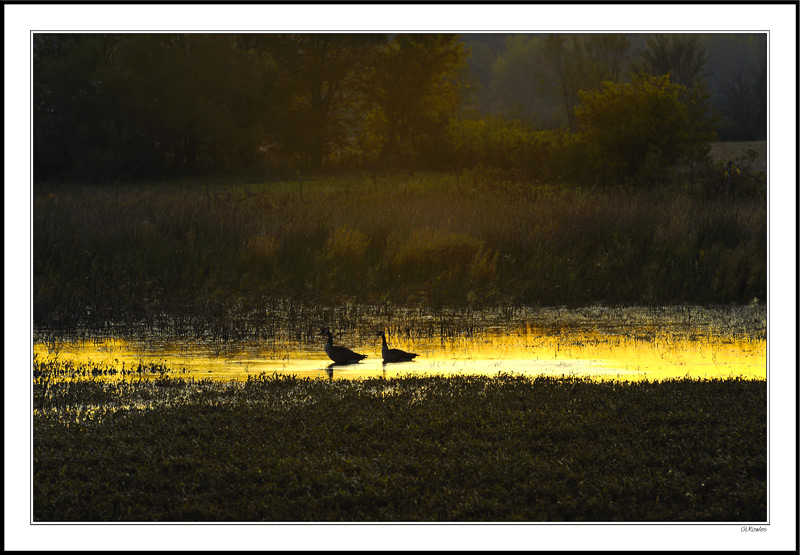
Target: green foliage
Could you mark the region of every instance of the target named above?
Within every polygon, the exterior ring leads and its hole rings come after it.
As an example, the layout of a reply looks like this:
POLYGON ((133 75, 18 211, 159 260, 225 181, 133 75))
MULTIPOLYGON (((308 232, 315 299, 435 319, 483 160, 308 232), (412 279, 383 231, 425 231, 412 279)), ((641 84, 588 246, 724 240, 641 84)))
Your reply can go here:
POLYGON ((435 163, 446 124, 456 114, 460 101, 457 77, 465 56, 464 48, 457 35, 433 34, 402 34, 397 35, 380 51, 375 70, 375 80, 369 95, 374 102, 366 120, 366 142, 371 159, 384 167, 415 167, 422 163, 429 168, 435 163))
POLYGON ((563 124, 576 131, 574 111, 580 100, 577 92, 600 89, 604 81, 627 82, 630 74, 642 72, 657 76, 669 74, 672 81, 691 89, 700 83, 709 93, 708 105, 726 118, 716 124, 714 128, 723 140, 763 140, 766 130, 766 33, 644 34, 586 33, 553 35, 527 34, 467 35, 464 40, 472 47, 473 55, 468 61, 474 80, 470 87, 478 101, 481 116, 491 114, 523 121, 540 129, 555 129, 563 124))
POLYGON ((456 113, 460 101, 457 74, 466 53, 456 34, 397 34, 390 40, 383 34, 281 34, 252 35, 200 34, 112 35, 34 35, 34 117, 37 180, 108 181, 256 172, 282 174, 369 162, 433 165, 440 158, 435 150, 447 121, 456 113))
POLYGON ((33 521, 38 522, 381 522, 746 522, 767 519, 766 382, 745 380, 693 380, 595 383, 577 378, 526 378, 502 374, 491 377, 469 376, 324 381, 263 374, 240 384, 161 378, 151 380, 34 382, 33 449, 33 521))
POLYGON ((550 72, 550 76, 553 86, 557 86, 569 128, 574 132, 577 128, 576 108, 580 100, 580 91, 594 90, 606 81, 616 81, 623 77, 630 44, 625 35, 611 34, 576 34, 568 35, 552 34, 545 38, 542 47, 542 52, 550 72))
POLYGON ((654 77, 643 74, 633 76, 632 82, 624 84, 605 82, 602 90, 583 92, 581 104, 576 112, 580 126, 581 137, 593 155, 587 162, 595 168, 597 181, 604 183, 614 183, 624 180, 648 178, 650 183, 667 169, 705 150, 713 137, 697 119, 696 99, 692 96, 684 100, 685 87, 672 83, 668 76, 654 77))
POLYGON ((574 149, 575 138, 562 130, 550 131, 538 131, 517 122, 496 118, 486 118, 478 120, 463 119, 451 121, 448 131, 448 139, 453 160, 457 169, 461 170, 481 166, 498 169, 510 175, 533 182, 547 182, 557 176, 577 176, 570 161, 571 154, 574 149))

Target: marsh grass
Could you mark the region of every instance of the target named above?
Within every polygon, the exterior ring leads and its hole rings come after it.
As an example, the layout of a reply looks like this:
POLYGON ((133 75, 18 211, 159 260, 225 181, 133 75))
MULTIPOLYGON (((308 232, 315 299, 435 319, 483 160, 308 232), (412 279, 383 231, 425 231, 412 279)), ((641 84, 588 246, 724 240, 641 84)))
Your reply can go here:
POLYGON ((356 175, 303 181, 302 197, 296 182, 211 185, 37 186, 33 197, 34 322, 49 329, 73 329, 85 323, 96 326, 195 319, 222 330, 230 320, 286 302, 321 307, 390 303, 414 307, 551 306, 701 304, 744 304, 766 297, 766 200, 759 197, 702 199, 682 191, 588 190, 537 185, 466 171, 461 175, 356 175))
POLYGON ((523 378, 502 374, 492 377, 463 376, 325 381, 263 374, 243 382, 222 383, 165 377, 154 380, 127 379, 114 383, 97 379, 70 382, 68 404, 59 397, 45 397, 34 413, 33 517, 36 522, 89 521, 166 522, 197 521, 348 522, 489 522, 647 522, 766 521, 766 382, 745 380, 687 380, 656 382, 594 382, 573 378, 523 378))

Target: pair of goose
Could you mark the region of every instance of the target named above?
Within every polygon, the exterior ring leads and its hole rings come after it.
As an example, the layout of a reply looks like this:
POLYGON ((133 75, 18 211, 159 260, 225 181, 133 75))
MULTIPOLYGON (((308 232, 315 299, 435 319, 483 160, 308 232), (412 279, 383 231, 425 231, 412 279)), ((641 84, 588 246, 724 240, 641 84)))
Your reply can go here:
MULTIPOLYGON (((359 362, 368 356, 357 353, 343 346, 333 345, 333 341, 332 334, 328 328, 323 328, 320 333, 327 336, 327 340, 324 346, 324 349, 329 358, 338 364, 345 364, 359 362)), ((384 332, 380 331, 376 335, 382 338, 382 357, 384 362, 396 362, 411 361, 418 355, 415 353, 411 353, 398 349, 388 347, 384 332)))

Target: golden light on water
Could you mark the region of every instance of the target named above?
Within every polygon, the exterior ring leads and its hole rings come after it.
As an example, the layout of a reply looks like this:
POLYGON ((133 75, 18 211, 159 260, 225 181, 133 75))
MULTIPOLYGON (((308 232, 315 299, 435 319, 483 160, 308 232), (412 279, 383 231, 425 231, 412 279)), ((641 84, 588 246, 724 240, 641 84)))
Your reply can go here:
POLYGON ((43 343, 34 343, 34 353, 41 360, 53 359, 115 368, 119 371, 108 379, 121 379, 123 369, 129 371, 153 364, 168 368, 173 376, 240 381, 264 373, 294 374, 300 377, 348 379, 410 375, 495 375, 499 373, 530 376, 572 376, 603 380, 659 380, 684 378, 701 379, 737 377, 766 380, 767 358, 765 339, 743 339, 721 336, 684 336, 657 333, 648 337, 584 332, 543 333, 530 326, 522 326, 516 330, 441 338, 410 339, 396 338, 391 346, 419 353, 415 362, 382 364, 379 341, 347 346, 369 357, 360 363, 351 365, 331 365, 322 348, 322 340, 312 343, 286 342, 265 346, 254 342, 223 346, 191 342, 138 342, 119 339, 108 339, 58 344, 56 349, 43 343))

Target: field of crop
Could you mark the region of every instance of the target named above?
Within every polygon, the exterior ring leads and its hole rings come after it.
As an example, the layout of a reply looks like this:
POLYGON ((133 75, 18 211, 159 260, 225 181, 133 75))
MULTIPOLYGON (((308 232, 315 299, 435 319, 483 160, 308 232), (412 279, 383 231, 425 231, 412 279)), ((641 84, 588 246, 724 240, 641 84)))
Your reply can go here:
POLYGON ((438 377, 325 381, 261 375, 242 382, 221 383, 165 377, 143 380, 133 377, 119 381, 55 379, 52 374, 34 379, 33 519, 37 522, 180 522, 187 521, 356 522, 761 522, 767 518, 766 382, 743 380, 687 380, 656 382, 592 382, 576 378, 438 377))
POLYGON ((81 324, 153 322, 164 315, 220 324, 233 317, 247 315, 283 298, 320 307, 389 303, 407 307, 578 306, 593 305, 745 304, 766 298, 767 198, 760 196, 703 197, 684 191, 557 188, 523 183, 476 171, 452 175, 354 175, 292 182, 239 185, 189 184, 91 187, 85 186, 37 187, 33 200, 34 322, 46 328, 70 330, 81 324))

